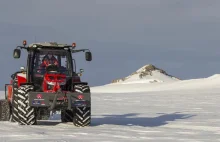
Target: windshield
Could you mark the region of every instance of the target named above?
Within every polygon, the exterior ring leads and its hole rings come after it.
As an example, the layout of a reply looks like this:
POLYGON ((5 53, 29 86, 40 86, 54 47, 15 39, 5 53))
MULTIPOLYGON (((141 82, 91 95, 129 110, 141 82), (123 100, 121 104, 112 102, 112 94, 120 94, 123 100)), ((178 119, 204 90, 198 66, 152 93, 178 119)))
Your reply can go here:
POLYGON ((49 66, 53 65, 57 67, 57 71, 61 73, 66 74, 66 76, 70 76, 71 72, 71 67, 70 63, 68 59, 68 52, 64 50, 53 50, 49 49, 51 50, 41 50, 35 54, 34 65, 33 69, 34 73, 34 76, 41 76, 45 74, 48 67, 49 66))

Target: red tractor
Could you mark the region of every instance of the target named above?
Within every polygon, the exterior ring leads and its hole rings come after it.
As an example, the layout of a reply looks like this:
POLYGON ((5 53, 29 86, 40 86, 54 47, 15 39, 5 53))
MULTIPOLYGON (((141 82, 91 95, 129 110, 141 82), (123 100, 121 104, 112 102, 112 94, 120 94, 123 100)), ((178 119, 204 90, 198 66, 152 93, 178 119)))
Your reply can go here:
POLYGON ((87 61, 92 61, 92 55, 89 49, 75 49, 76 45, 74 42, 72 45, 60 44, 54 42, 46 43, 34 43, 27 46, 25 39, 23 42, 23 46, 17 46, 13 53, 13 57, 16 59, 20 58, 21 49, 25 49, 28 53, 27 62, 27 67, 20 70, 11 75, 11 79, 10 84, 5 84, 5 99, 0 101, 0 121, 6 121, 17 122, 22 125, 37 125, 37 120, 48 119, 50 115, 50 112, 61 111, 61 122, 73 122, 74 125, 80 127, 89 126, 91 122, 91 99, 90 88, 87 82, 81 82, 80 77, 83 71, 82 68, 79 73, 76 73, 76 66, 75 61, 72 57, 72 53, 85 52, 85 57, 87 61))

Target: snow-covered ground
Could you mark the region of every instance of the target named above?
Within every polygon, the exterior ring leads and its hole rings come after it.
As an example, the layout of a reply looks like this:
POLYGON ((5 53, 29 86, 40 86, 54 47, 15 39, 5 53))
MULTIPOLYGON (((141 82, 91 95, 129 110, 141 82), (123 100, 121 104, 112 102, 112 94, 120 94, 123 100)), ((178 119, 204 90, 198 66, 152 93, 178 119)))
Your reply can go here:
MULTIPOLYGON (((65 124, 60 122, 59 113, 50 119, 54 120, 40 121, 37 126, 20 126, 15 123, 5 122, 0 122, 0 142, 11 142, 16 141, 27 142, 25 141, 36 142, 42 141, 49 142, 70 142, 74 141, 105 142, 125 142, 129 141, 158 142, 213 142, 220 141, 220 104, 220 75, 215 75, 209 78, 180 81, 148 84, 144 83, 118 84, 113 84, 100 87, 91 88, 92 94, 92 124, 90 127, 80 128, 74 127, 71 123, 65 124)), ((2 92, 2 98, 5 93, 2 92)))
POLYGON ((158 91, 186 91, 198 89, 201 90, 206 90, 211 88, 213 89, 217 88, 218 90, 220 87, 220 74, 215 74, 215 75, 205 78, 196 79, 184 80, 163 82, 161 83, 148 83, 148 80, 145 80, 147 81, 141 79, 138 83, 128 82, 126 84, 122 83, 108 84, 106 85, 93 87, 92 90, 95 93, 128 93, 135 92, 133 93, 139 92, 158 91))

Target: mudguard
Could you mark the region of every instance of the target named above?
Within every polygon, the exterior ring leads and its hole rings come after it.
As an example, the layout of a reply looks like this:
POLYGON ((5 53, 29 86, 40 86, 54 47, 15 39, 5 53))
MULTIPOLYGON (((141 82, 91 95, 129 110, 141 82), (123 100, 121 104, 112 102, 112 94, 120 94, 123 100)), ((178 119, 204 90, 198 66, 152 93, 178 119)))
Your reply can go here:
POLYGON ((6 100, 11 101, 13 91, 12 93, 12 91, 13 87, 12 89, 12 84, 5 84, 5 99, 8 99, 6 100))
POLYGON ((73 85, 88 85, 88 82, 73 82, 73 85))

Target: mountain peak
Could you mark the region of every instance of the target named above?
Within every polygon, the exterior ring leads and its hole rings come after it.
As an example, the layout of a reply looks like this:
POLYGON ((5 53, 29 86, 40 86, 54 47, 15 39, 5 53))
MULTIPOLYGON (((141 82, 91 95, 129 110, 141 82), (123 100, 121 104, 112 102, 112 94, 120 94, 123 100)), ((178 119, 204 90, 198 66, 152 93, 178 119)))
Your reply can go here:
POLYGON ((150 83, 159 82, 172 81, 181 80, 177 78, 166 73, 167 72, 151 64, 146 64, 148 65, 145 65, 136 71, 134 72, 130 75, 126 77, 120 79, 116 79, 112 81, 112 83, 116 83, 137 82, 145 82, 150 83))
POLYGON ((137 72, 146 71, 150 71, 151 70, 152 71, 158 69, 158 68, 151 64, 146 64, 148 65, 145 65, 136 71, 137 72))

